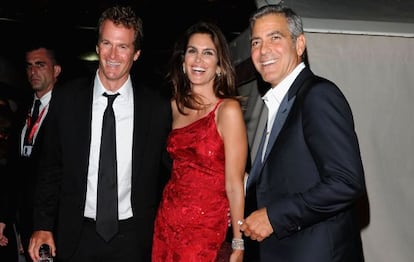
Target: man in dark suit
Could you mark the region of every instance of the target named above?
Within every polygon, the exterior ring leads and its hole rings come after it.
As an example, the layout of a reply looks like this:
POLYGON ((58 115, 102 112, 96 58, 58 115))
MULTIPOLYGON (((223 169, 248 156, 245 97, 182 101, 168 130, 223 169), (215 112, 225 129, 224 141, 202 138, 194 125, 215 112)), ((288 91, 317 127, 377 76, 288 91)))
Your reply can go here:
MULTIPOLYGON (((43 122, 48 112, 50 99, 51 101, 52 92, 55 88, 62 69, 60 64, 56 56, 55 49, 48 40, 43 39, 33 40, 26 48, 25 51, 26 74, 31 90, 28 101, 22 98, 16 113, 17 122, 16 126, 17 130, 13 130, 10 139, 13 145, 10 155, 10 163, 11 169, 8 187, 9 190, 7 210, 12 216, 9 220, 15 222, 17 230, 20 236, 22 250, 27 261, 30 260, 28 249, 29 243, 33 228, 33 200, 35 187, 37 176, 36 170, 40 154, 40 148, 43 129, 43 122)), ((13 227, 10 222, 8 227, 13 227)))
MULTIPOLYGON (((98 26, 99 35, 96 47, 96 51, 99 57, 99 66, 94 77, 69 81, 55 92, 47 119, 45 134, 49 139, 45 140, 40 168, 35 205, 34 225, 36 230, 32 236, 29 250, 33 260, 37 261, 39 248, 43 244, 49 245, 53 256, 57 255, 58 260, 63 262, 68 261, 124 261, 150 261, 153 229, 153 223, 163 187, 169 175, 168 170, 169 163, 166 152, 166 139, 171 127, 171 116, 169 100, 136 80, 130 73, 131 68, 140 55, 143 34, 141 20, 130 7, 115 6, 104 11, 99 19, 98 26), (101 164, 115 164, 117 180, 114 185, 117 190, 116 229, 111 235, 103 235, 98 227, 100 206, 101 164), (106 96, 116 95, 112 107, 115 115, 116 145, 116 160, 102 163, 100 156, 112 150, 102 150, 101 135, 106 128, 103 124, 107 118, 104 112, 110 103, 106 96)), ((111 209, 106 204, 103 209, 111 209)))
POLYGON ((364 261, 359 228, 355 213, 355 203, 365 192, 364 174, 357 137, 355 133, 352 112, 344 96, 335 84, 313 74, 303 61, 306 44, 301 18, 292 10, 282 5, 270 5, 259 8, 251 17, 251 58, 255 67, 265 82, 271 83, 271 87, 263 99, 269 111, 267 125, 247 182, 247 194, 255 190, 257 201, 257 209, 240 222, 241 228, 245 235, 260 243, 260 261, 307 262, 364 261))

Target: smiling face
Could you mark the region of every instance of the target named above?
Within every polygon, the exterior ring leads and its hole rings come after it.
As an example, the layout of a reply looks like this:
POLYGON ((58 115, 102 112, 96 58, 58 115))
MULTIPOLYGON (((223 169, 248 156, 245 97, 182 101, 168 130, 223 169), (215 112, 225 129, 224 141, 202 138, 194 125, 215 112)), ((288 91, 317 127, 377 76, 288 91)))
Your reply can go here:
POLYGON ((134 41, 134 37, 135 31, 131 28, 127 28, 122 25, 115 25, 111 20, 107 20, 102 24, 99 41, 96 47, 96 51, 99 57, 99 77, 105 87, 113 91, 118 90, 125 82, 128 79, 129 73, 134 63, 138 58, 140 54, 140 50, 135 50, 134 41))
POLYGON ((184 56, 183 69, 187 75, 192 86, 206 86, 213 87, 216 74, 220 73, 220 68, 218 65, 218 61, 217 50, 209 34, 200 33, 196 33, 191 36, 188 43, 184 56))
POLYGON ((303 34, 301 35, 294 41, 291 36, 286 18, 282 15, 274 14, 267 14, 257 19, 252 27, 251 40, 251 58, 256 69, 260 74, 265 82, 270 83, 273 87, 280 83, 288 74, 290 74, 301 61, 301 57, 305 49, 305 38, 303 34))

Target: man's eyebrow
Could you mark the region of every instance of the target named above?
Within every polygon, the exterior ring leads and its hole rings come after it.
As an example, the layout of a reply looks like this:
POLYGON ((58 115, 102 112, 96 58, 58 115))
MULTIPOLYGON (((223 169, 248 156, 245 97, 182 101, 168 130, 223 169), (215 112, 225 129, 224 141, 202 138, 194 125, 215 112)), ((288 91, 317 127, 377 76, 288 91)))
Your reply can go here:
POLYGON ((45 61, 36 61, 34 62, 29 62, 25 63, 28 65, 32 65, 32 64, 36 65, 40 65, 47 64, 47 62, 45 61))
POLYGON ((270 32, 267 36, 275 36, 276 35, 285 36, 285 34, 278 30, 270 32))

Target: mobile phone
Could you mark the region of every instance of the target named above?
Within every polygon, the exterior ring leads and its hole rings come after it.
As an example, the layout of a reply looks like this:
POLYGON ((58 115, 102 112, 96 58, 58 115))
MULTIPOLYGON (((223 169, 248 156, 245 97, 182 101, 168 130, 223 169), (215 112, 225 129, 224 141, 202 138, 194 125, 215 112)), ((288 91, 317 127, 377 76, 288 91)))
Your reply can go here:
POLYGON ((39 249, 39 253, 40 259, 39 258, 38 262, 53 262, 53 258, 51 253, 50 248, 47 244, 43 244, 39 249))

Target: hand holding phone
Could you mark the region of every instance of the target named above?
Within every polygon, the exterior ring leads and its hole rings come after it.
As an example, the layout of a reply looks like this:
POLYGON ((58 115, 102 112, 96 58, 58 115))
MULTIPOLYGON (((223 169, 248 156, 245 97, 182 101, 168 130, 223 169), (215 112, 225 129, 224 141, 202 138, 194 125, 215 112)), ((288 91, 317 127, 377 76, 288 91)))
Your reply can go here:
POLYGON ((39 252, 40 260, 39 258, 38 262, 53 262, 53 258, 51 254, 49 245, 45 244, 44 244, 40 247, 39 252))

